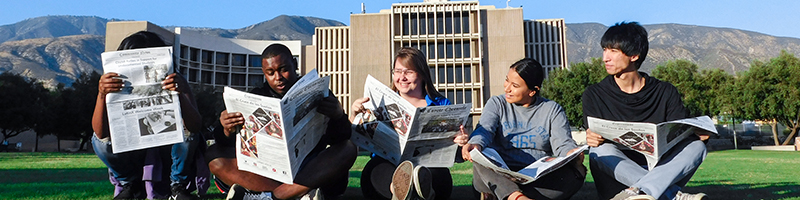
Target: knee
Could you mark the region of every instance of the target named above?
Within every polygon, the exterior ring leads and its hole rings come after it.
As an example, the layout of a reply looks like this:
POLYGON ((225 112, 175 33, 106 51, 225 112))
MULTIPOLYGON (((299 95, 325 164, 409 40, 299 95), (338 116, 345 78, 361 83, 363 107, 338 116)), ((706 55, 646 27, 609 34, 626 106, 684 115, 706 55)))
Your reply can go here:
POLYGON ((225 168, 225 162, 223 161, 219 158, 213 160, 208 163, 209 171, 214 174, 219 176, 225 168))
POLYGON ((349 140, 347 140, 337 145, 341 145, 340 154, 340 160, 346 161, 346 163, 348 163, 352 165, 355 161, 357 156, 357 149, 356 145, 349 140))

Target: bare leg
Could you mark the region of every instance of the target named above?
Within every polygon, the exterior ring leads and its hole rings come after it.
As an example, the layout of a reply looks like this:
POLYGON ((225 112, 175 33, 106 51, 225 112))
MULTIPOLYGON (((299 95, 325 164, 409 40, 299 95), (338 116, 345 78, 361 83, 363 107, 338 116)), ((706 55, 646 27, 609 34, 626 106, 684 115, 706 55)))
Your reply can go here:
POLYGON ((245 188, 256 191, 272 191, 282 183, 273 180, 250 172, 238 170, 237 161, 236 159, 222 158, 217 158, 208 163, 210 171, 226 184, 231 185, 235 183, 245 188))

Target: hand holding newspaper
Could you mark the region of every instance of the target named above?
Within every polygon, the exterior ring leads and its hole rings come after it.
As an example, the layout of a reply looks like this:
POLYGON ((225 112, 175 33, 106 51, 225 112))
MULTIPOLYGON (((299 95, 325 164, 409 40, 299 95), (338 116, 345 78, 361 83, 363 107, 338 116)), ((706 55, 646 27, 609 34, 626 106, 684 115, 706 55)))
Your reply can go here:
POLYGON ((173 66, 172 47, 157 47, 107 52, 101 54, 103 68, 106 73, 113 72, 118 73, 123 81, 123 89, 119 92, 106 94, 106 105, 108 116, 110 134, 113 152, 117 153, 184 142, 184 133, 183 124, 178 93, 162 89, 161 81, 169 74, 173 72, 173 66))
POLYGON ((712 120, 707 116, 700 116, 702 117, 689 118, 656 124, 643 122, 632 122, 614 121, 591 117, 587 117, 588 125, 589 129, 607 139, 641 153, 646 157, 648 164, 648 168, 651 169, 656 165, 661 156, 683 139, 694 133, 698 129, 713 133, 718 134, 712 120))
POLYGON ((443 106, 432 106, 416 108, 398 94, 371 76, 368 76, 365 84, 364 95, 371 99, 363 105, 367 111, 356 115, 353 124, 354 129, 351 139, 358 146, 368 150, 385 159, 397 164, 405 160, 410 160, 416 165, 431 167, 451 167, 455 160, 457 146, 452 140, 460 131, 460 127, 466 122, 470 109, 470 104, 463 104, 443 106))
POLYGON ((288 184, 292 184, 302 162, 305 158, 318 143, 326 129, 329 118, 315 111, 319 102, 329 94, 328 86, 330 81, 330 77, 319 78, 316 70, 312 70, 295 83, 293 87, 281 99, 263 96, 240 91, 229 87, 225 87, 223 98, 228 112, 240 112, 245 119, 245 123, 237 132, 236 148, 237 152, 237 165, 240 170, 253 172, 262 176, 288 184))
POLYGON ((517 183, 524 184, 528 184, 562 167, 574 159, 583 152, 588 149, 588 145, 583 145, 576 150, 564 157, 544 157, 516 172, 509 169, 505 162, 495 150, 491 148, 487 148, 482 151, 476 149, 470 150, 470 155, 474 164, 478 164, 506 177, 517 183))

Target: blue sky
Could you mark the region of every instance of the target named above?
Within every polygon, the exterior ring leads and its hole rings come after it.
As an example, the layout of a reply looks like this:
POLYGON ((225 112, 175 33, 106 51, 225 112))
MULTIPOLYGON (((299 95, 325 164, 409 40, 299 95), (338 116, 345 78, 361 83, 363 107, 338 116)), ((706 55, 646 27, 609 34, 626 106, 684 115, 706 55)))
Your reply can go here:
MULTIPOLYGON (((361 2, 365 3, 367 13, 375 13, 382 9, 388 9, 392 4, 404 1, 392 0, 291 0, 284 1, 262 0, 191 1, 187 0, 164 1, 156 0, 125 0, 119 1, 97 0, 31 0, 25 1, 9 0, 3 2, 0 8, 0 25, 11 24, 29 18, 51 15, 83 15, 132 20, 146 20, 162 26, 169 25, 236 29, 271 19, 280 14, 318 17, 337 20, 349 25, 349 14, 361 12, 361 2)), ((800 1, 794 0, 704 0, 700 1, 680 0, 591 0, 513 0, 507 3, 513 7, 523 6, 525 19, 537 19, 564 18, 567 23, 595 22, 607 25, 622 21, 637 21, 643 24, 672 23, 742 29, 777 36, 800 38, 800 1)), ((498 8, 506 8, 507 0, 482 0, 480 5, 493 5, 498 8)), ((406 2, 420 2, 423 0, 407 0, 406 2)))

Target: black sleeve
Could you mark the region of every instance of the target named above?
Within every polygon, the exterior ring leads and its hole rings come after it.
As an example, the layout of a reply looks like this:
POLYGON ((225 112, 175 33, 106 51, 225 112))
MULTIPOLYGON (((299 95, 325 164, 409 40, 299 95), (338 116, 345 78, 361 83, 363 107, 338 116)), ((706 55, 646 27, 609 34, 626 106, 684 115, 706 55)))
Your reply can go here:
POLYGON ((330 119, 327 126, 326 133, 322 136, 321 141, 326 144, 336 144, 350 139, 352 130, 348 115, 344 114, 338 119, 330 119))
POLYGON ((215 144, 218 144, 224 146, 235 146, 235 142, 234 137, 236 136, 227 136, 225 135, 223 130, 224 128, 219 121, 216 121, 216 122, 212 131, 212 135, 215 141, 215 144))

